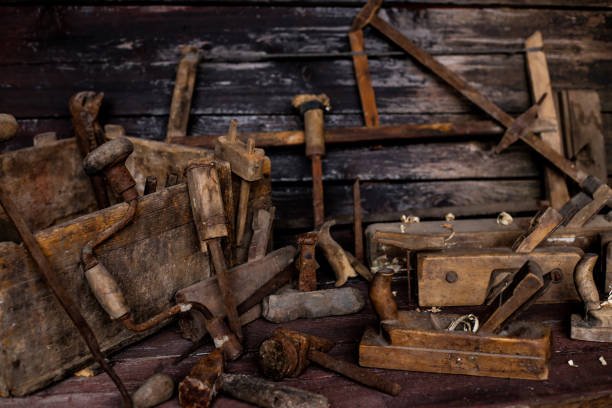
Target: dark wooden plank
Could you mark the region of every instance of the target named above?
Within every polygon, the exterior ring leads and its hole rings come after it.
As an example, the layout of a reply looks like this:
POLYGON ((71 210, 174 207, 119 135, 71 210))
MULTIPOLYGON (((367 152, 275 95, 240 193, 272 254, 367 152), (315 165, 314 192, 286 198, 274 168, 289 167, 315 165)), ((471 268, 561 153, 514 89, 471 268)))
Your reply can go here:
MULTIPOLYGON (((537 200, 542 197, 541 184, 536 180, 502 181, 443 181, 403 183, 394 183, 378 182, 361 184, 361 194, 364 217, 384 212, 405 212, 409 215, 410 210, 426 208, 479 205, 484 204, 518 202, 522 200, 537 200)), ((285 186, 281 188, 274 187, 272 196, 276 209, 277 220, 288 221, 302 218, 309 219, 313 216, 308 205, 308 199, 311 195, 310 186, 306 184, 301 186, 285 186)), ((325 186, 325 194, 326 216, 330 218, 350 215, 352 196, 350 182, 343 185, 332 184, 325 186)))
MULTIPOLYGON (((87 62, 151 62, 176 66, 181 45, 189 43, 206 48, 204 59, 230 54, 234 56, 253 56, 252 53, 323 52, 349 51, 347 33, 353 18, 366 1, 357 1, 354 7, 339 8, 327 7, 253 7, 249 9, 239 7, 149 6, 127 7, 121 6, 97 7, 59 6, 22 8, 6 7, 0 19, 4 28, 7 47, 0 51, 1 64, 87 62), (113 25, 113 38, 106 36, 108 25, 113 25), (157 35, 151 36, 151 27, 155 27, 157 35), (10 47, 17 43, 21 48, 10 47)), ((548 58, 560 58, 573 64, 579 63, 568 50, 582 50, 585 64, 593 58, 610 59, 605 54, 605 45, 612 34, 608 23, 609 11, 563 10, 517 10, 486 8, 390 8, 382 9, 381 15, 427 50, 433 52, 472 52, 476 49, 522 48, 522 40, 532 33, 535 27, 543 30, 548 58)), ((369 51, 394 50, 392 46, 379 37, 369 35, 366 30, 365 48, 369 51)))
MULTIPOLYGON (((590 0, 586 1, 574 0, 386 0, 383 7, 412 5, 433 7, 440 6, 481 7, 500 7, 498 6, 521 8, 587 8, 605 9, 611 7, 607 0, 590 0)), ((303 6, 360 6, 364 4, 365 0, 237 0, 184 0, 180 2, 192 5, 218 5, 216 4, 243 6, 284 6, 288 5, 303 6)), ((95 5, 121 5, 140 4, 141 0, 79 0, 78 4, 95 5)), ((28 4, 39 5, 39 0, 4 0, 7 5, 15 4, 19 5, 28 4)), ((177 4, 172 0, 149 0, 147 4, 177 4)))

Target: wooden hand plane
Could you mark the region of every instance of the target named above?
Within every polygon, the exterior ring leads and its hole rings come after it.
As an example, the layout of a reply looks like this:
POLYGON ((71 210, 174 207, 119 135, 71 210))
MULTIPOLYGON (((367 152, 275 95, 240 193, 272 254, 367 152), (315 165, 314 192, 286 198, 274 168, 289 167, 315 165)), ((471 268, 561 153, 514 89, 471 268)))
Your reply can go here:
POLYGON ((593 270, 598 256, 594 254, 586 254, 582 261, 576 266, 575 279, 575 285, 584 303, 584 315, 573 314, 571 317, 571 339, 604 342, 612 342, 612 305, 609 299, 601 302, 593 277, 593 270))
POLYGON ((495 296, 489 307, 477 317, 473 315, 460 316, 455 314, 408 311, 398 311, 390 289, 392 270, 384 269, 377 273, 370 286, 370 297, 373 306, 380 319, 380 331, 369 327, 365 332, 359 345, 359 365, 370 367, 439 373, 539 380, 547 379, 551 345, 551 330, 540 323, 515 321, 516 314, 533 302, 549 286, 541 270, 535 262, 526 262, 514 275, 507 288, 495 296), (455 326, 471 320, 472 324, 465 327, 464 331, 455 331, 455 326))

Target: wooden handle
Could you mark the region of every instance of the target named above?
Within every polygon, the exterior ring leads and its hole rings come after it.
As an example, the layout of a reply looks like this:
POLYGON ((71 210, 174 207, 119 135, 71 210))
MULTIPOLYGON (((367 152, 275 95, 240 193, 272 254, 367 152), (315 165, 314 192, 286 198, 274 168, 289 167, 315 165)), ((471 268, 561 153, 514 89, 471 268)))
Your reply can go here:
POLYGON ((590 310, 597 310, 601 308, 598 291, 593 278, 593 269, 599 256, 591 253, 587 253, 576 266, 574 276, 575 285, 578 292, 583 300, 587 314, 590 310))
POLYGON ((109 315, 113 320, 118 319, 128 314, 130 310, 125 298, 115 279, 100 262, 91 268, 85 271, 85 275, 91 290, 102 307, 109 315))
POLYGON ((194 164, 187 168, 186 172, 187 176, 187 183, 192 211, 198 234, 202 246, 205 245, 205 241, 215 238, 224 237, 228 235, 224 209, 219 180, 216 170, 212 162, 210 163, 194 164))

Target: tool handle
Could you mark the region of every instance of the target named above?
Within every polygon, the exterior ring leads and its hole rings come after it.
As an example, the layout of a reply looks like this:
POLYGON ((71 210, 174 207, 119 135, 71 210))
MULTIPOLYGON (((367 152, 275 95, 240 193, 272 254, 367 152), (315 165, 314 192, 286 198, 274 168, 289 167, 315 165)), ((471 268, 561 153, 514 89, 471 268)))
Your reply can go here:
POLYGON ((241 342, 242 339, 242 325, 238 315, 236 303, 227 271, 225 260, 219 239, 218 238, 207 241, 218 282, 221 293, 226 314, 228 318, 229 325, 231 329, 241 342))
POLYGON ((222 373, 220 376, 220 391, 233 397, 239 400, 247 402, 260 407, 271 408, 326 408, 330 406, 328 400, 322 395, 292 387, 287 386, 282 384, 247 375, 222 373))
POLYGON ((216 170, 213 162, 192 164, 186 169, 187 183, 192 211, 194 221, 202 247, 204 247, 206 241, 215 238, 224 237, 228 235, 220 184, 216 170))
POLYGON ((598 291, 593 278, 593 270, 598 258, 597 254, 587 253, 584 256, 576 266, 574 274, 574 280, 576 288, 585 305, 585 308, 587 313, 592 310, 598 310, 601 306, 598 291))
POLYGON ((325 368, 343 375, 361 384, 395 396, 399 394, 401 390, 401 386, 384 378, 374 374, 371 371, 341 360, 336 359, 325 353, 314 350, 310 350, 308 354, 309 360, 318 364, 325 368))
POLYGON ((131 311, 122 292, 116 280, 101 263, 97 263, 95 266, 85 271, 85 275, 91 290, 101 306, 109 315, 113 320, 121 318, 131 311))

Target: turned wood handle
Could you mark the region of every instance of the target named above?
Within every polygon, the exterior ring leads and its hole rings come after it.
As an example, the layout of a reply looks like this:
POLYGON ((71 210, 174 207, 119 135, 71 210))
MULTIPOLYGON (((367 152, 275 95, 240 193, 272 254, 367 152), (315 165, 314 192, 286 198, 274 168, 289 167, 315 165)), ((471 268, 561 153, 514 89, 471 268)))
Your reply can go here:
POLYGON ((576 266, 574 274, 574 279, 576 288, 585 305, 586 312, 600 309, 600 303, 599 294, 593 278, 593 270, 598 258, 597 254, 587 253, 584 256, 576 266))
POLYGON ((121 318, 129 313, 130 309, 122 292, 116 280, 100 262, 91 268, 85 271, 85 275, 91 290, 101 306, 109 315, 113 320, 121 318))
POLYGON ((101 172, 106 168, 120 161, 133 152, 133 144, 126 137, 119 137, 103 144, 89 153, 85 158, 83 162, 83 167, 86 173, 91 176, 101 172))

